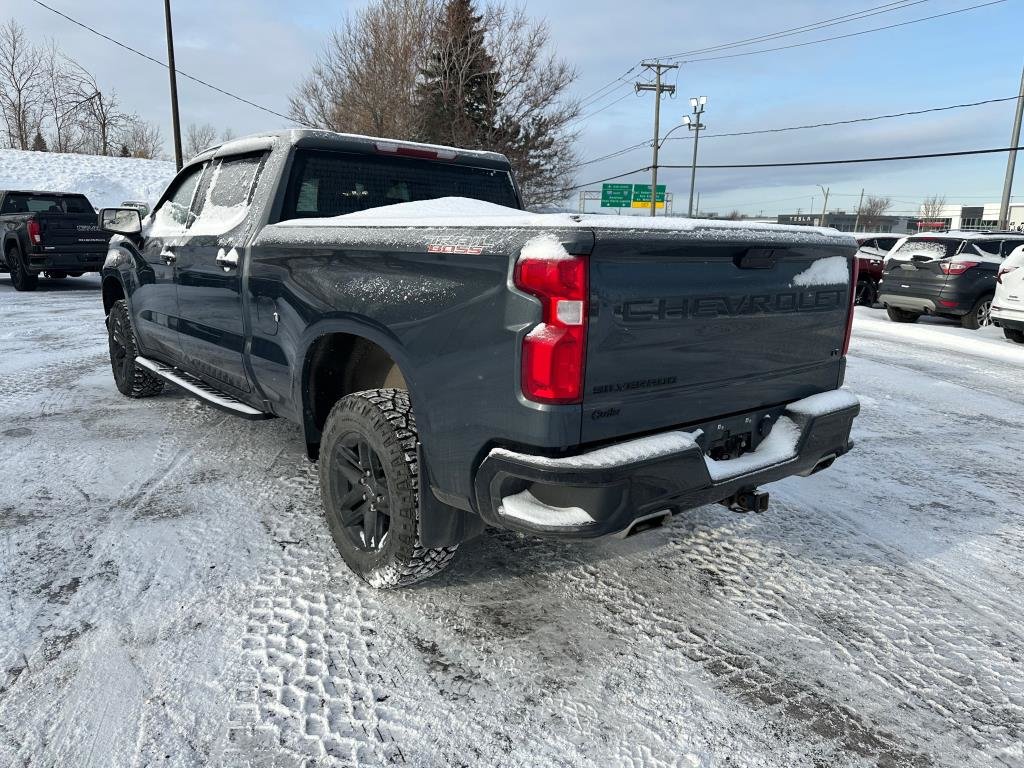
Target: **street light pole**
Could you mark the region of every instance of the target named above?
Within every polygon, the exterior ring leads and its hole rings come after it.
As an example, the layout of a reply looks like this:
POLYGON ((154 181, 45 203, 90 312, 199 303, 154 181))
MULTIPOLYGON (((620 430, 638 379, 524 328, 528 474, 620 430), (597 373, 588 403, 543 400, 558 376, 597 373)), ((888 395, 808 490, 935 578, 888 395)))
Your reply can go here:
POLYGON ((823 192, 824 198, 823 210, 820 224, 821 228, 826 226, 827 212, 827 206, 830 190, 830 188, 818 185, 822 192, 823 192))
POLYGON ((176 74, 170 0, 164 0, 165 12, 165 24, 168 54, 168 68, 169 72, 172 118, 172 129, 176 168, 180 170, 183 164, 181 135, 180 128, 176 74))
POLYGON ((707 127, 700 121, 708 99, 705 95, 698 98, 691 98, 690 102, 693 112, 694 120, 688 116, 684 117, 684 122, 690 130, 694 131, 693 153, 692 157, 690 189, 688 211, 688 217, 692 218, 693 212, 698 151, 699 134, 700 130, 707 127))
MULTIPOLYGON (((1006 173, 1004 179, 1004 185, 999 214, 999 229, 1003 230, 1007 229, 1008 221, 1009 206, 1015 170, 1017 150, 1013 149, 1008 153, 1006 173)), ((1017 102, 1014 124, 1012 130, 1010 146, 1016 148, 1019 144, 1021 131, 1022 117, 1024 113, 1024 71, 1022 71, 1020 90, 1017 102)))

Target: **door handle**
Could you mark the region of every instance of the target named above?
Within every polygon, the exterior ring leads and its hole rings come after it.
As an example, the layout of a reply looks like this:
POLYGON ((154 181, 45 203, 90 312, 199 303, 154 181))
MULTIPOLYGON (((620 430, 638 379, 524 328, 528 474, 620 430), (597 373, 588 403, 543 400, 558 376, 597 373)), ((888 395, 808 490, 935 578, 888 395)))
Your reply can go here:
POLYGON ((176 255, 168 246, 164 246, 160 253, 160 257, 167 265, 171 265, 175 263, 177 259, 176 255))
POLYGON ((237 251, 233 248, 231 250, 226 252, 222 249, 220 249, 215 260, 217 264, 221 266, 226 271, 237 268, 238 267, 239 259, 237 251))

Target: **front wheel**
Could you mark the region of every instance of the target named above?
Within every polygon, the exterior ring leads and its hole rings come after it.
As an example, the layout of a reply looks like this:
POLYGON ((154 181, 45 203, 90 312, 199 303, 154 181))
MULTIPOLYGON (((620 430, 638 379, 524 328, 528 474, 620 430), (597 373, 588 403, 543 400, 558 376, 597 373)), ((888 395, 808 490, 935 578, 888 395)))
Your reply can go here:
POLYGON ((921 314, 893 307, 887 307, 886 309, 889 319, 898 323, 914 323, 920 318, 921 314))
POLYGON ((1024 330, 1020 330, 1007 328, 1002 329, 1006 338, 1018 344, 1024 344, 1024 330))
POLYGON ((155 396, 164 389, 164 381, 136 362, 139 351, 130 320, 129 310, 124 299, 114 302, 108 320, 108 344, 112 371, 117 389, 124 395, 131 398, 142 398, 155 396))
POLYGON ((970 311, 961 318, 962 327, 971 330, 977 330, 991 324, 990 314, 993 300, 993 296, 982 296, 974 305, 970 311))
POLYGON ((23 292, 35 291, 38 285, 38 276, 28 272, 26 267, 19 246, 13 246, 6 252, 6 260, 12 283, 16 291, 23 292))
POLYGON ((419 515, 418 434, 408 393, 402 389, 384 388, 353 393, 337 402, 328 416, 321 444, 319 467, 321 494, 329 528, 339 552, 350 569, 371 586, 386 589, 408 586, 438 573, 450 563, 458 546, 427 548, 420 543, 418 532, 419 515))

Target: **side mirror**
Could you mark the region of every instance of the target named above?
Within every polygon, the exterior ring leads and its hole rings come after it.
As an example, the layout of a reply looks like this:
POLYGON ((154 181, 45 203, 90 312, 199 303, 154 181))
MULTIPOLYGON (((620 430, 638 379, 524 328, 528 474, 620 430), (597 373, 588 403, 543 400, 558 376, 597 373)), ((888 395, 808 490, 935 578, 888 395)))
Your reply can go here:
POLYGON ((141 218, 139 210, 134 208, 105 208, 100 211, 99 218, 99 228, 104 232, 109 234, 136 235, 140 233, 142 229, 141 218))

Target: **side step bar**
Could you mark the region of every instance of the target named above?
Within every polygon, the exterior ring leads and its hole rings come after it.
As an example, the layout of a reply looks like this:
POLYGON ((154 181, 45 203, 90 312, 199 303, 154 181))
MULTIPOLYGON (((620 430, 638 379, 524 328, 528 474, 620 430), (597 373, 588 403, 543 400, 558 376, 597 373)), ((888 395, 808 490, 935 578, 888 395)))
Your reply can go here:
POLYGON ((231 396, 214 388, 203 381, 185 372, 167 365, 139 356, 135 360, 135 362, 165 380, 183 389, 195 397, 217 408, 249 420, 261 420, 275 418, 274 415, 255 409, 231 396))

